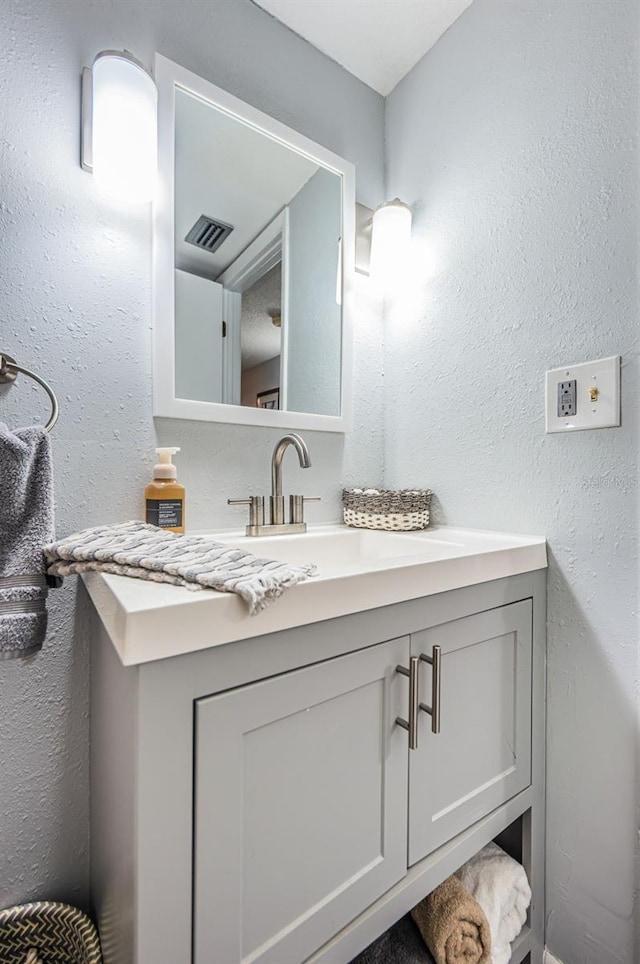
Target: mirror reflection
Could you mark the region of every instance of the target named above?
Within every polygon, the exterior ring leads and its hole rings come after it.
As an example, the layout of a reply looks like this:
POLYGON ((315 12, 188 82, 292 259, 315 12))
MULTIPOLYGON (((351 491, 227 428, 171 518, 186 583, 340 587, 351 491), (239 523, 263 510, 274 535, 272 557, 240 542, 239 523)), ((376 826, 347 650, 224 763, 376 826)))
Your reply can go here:
POLYGON ((342 176, 209 102, 177 87, 175 101, 175 392, 177 398, 326 415, 340 415, 342 332, 341 290, 342 176))

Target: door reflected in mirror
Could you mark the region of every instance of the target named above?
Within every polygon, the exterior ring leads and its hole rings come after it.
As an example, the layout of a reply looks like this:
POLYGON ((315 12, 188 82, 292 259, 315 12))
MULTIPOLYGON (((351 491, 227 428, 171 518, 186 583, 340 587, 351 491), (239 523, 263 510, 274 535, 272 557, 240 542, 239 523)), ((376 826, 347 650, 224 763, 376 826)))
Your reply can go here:
POLYGON ((342 347, 342 297, 343 175, 331 170, 263 130, 177 85, 175 91, 174 242, 175 301, 174 346, 176 399, 330 416, 341 415, 342 347))
POLYGON ((242 294, 241 320, 241 404, 279 410, 279 396, 281 356, 281 311, 282 265, 280 261, 242 294))

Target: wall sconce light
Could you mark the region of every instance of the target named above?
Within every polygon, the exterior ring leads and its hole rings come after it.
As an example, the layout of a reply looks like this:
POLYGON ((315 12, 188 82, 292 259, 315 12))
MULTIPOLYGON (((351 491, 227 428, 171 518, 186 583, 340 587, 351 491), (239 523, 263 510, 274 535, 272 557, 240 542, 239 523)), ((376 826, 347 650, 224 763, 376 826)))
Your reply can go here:
POLYGON ((400 282, 407 269, 411 236, 412 213, 410 207, 400 199, 396 198, 379 206, 373 214, 371 249, 370 274, 386 291, 400 282))
POLYGON ((103 51, 97 55, 91 69, 85 68, 82 73, 82 118, 81 163, 83 169, 92 173, 111 195, 121 200, 133 202, 148 202, 154 198, 157 181, 157 90, 154 80, 142 64, 126 51, 103 51))
POLYGON ((407 269, 411 234, 412 213, 410 206, 397 198, 381 205, 374 211, 358 204, 356 206, 356 270, 371 277, 382 290, 388 291, 400 282, 407 269))

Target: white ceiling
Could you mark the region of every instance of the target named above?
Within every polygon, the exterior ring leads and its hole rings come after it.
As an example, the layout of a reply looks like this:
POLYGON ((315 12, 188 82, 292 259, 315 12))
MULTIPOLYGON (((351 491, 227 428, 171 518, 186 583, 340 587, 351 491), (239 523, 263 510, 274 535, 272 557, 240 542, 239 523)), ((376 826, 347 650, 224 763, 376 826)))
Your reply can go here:
POLYGON ((385 97, 433 45, 470 4, 473 0, 253 0, 261 7, 385 97))
POLYGON ((175 136, 175 210, 176 266, 215 280, 291 200, 318 168, 314 162, 197 97, 179 89, 176 93, 175 136), (235 229, 213 254, 183 241, 187 233, 202 214, 232 225, 235 229))

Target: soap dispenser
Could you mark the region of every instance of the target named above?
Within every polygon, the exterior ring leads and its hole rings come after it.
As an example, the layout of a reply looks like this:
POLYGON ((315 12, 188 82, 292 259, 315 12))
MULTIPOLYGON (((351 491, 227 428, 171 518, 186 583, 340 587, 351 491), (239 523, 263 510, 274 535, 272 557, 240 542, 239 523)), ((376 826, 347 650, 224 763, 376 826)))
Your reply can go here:
POLYGON ((185 487, 177 482, 177 471, 172 462, 172 457, 181 450, 176 447, 162 447, 155 450, 159 459, 153 470, 153 481, 148 484, 145 489, 145 521, 160 528, 180 534, 185 532, 185 487))

